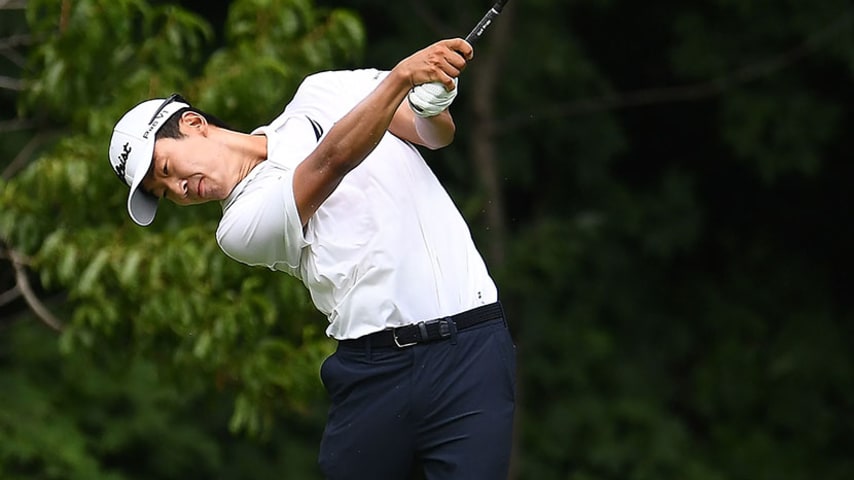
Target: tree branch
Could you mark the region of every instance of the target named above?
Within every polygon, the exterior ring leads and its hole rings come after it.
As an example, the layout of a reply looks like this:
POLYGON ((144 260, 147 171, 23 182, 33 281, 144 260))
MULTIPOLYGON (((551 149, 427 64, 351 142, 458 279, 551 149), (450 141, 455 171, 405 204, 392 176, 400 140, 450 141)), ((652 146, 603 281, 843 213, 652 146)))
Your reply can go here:
POLYGON ((33 152, 39 147, 48 141, 52 135, 50 132, 43 132, 32 137, 11 162, 7 166, 0 175, 0 178, 7 180, 13 177, 15 174, 26 166, 32 156, 33 152))
POLYGON ((23 55, 18 52, 14 50, 0 50, 0 56, 1 56, 7 59, 12 63, 19 67, 24 68, 26 64, 26 59, 23 55))
POLYGON ((26 258, 15 250, 7 247, 6 254, 11 261, 14 270, 17 285, 16 286, 32 311, 45 325, 56 331, 62 331, 63 325, 47 308, 40 300, 33 290, 29 282, 26 269, 27 262, 26 258))
POLYGON ((504 10, 499 21, 495 22, 490 33, 490 48, 476 51, 477 68, 473 70, 471 84, 478 86, 471 89, 471 103, 474 122, 471 130, 470 157, 474 163, 476 172, 484 189, 487 202, 484 206, 485 217, 488 228, 486 248, 487 262, 497 268, 504 263, 506 251, 506 219, 495 140, 495 134, 490 122, 495 116, 495 96, 501 69, 514 20, 515 6, 511 3, 504 10))
POLYGON ((15 34, 0 40, 0 50, 13 49, 20 46, 29 45, 32 41, 32 36, 28 34, 15 34))
POLYGON ((33 121, 21 119, 12 119, 14 120, 0 121, 0 133, 4 133, 14 131, 25 130, 34 126, 35 124, 33 121))
POLYGON ((26 58, 15 48, 22 46, 27 46, 33 43, 34 40, 31 35, 25 34, 16 34, 8 37, 4 39, 0 40, 0 55, 19 67, 24 68, 26 64, 26 58))
POLYGON ((16 91, 19 91, 23 90, 23 81, 19 79, 6 76, 0 76, 0 89, 4 89, 16 91))
POLYGON ((21 296, 21 292, 19 287, 16 284, 14 287, 0 294, 0 307, 1 307, 17 299, 21 296))
POLYGON ((530 112, 508 116, 501 120, 495 121, 492 126, 499 131, 506 132, 539 121, 595 113, 603 111, 670 103, 700 100, 718 95, 736 86, 769 76, 794 64, 805 58, 827 40, 851 26, 854 14, 847 12, 820 31, 810 36, 803 42, 787 52, 750 64, 714 79, 682 86, 652 88, 634 92, 606 94, 597 98, 587 98, 547 106, 530 112))
POLYGON ((26 8, 27 0, 0 0, 0 10, 21 10, 26 8))

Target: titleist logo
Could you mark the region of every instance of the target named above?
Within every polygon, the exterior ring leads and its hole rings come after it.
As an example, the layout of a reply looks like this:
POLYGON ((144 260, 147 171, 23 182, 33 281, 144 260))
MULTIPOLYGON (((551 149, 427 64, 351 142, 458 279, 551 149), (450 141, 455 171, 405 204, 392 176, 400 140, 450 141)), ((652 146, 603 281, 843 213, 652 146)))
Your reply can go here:
POLYGON ((132 148, 129 143, 129 142, 125 143, 121 152, 118 157, 118 164, 114 165, 114 169, 119 179, 126 183, 127 183, 126 176, 125 178, 127 162, 129 158, 132 148))

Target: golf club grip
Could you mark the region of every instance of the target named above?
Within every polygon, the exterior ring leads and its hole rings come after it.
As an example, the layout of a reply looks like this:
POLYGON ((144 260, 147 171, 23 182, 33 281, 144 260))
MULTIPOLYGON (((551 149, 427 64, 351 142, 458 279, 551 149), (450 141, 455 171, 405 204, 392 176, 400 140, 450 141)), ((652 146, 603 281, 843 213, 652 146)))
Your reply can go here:
POLYGON ((492 22, 501 12, 504 6, 509 0, 498 0, 487 12, 469 34, 464 38, 469 44, 474 45, 479 39, 492 22))

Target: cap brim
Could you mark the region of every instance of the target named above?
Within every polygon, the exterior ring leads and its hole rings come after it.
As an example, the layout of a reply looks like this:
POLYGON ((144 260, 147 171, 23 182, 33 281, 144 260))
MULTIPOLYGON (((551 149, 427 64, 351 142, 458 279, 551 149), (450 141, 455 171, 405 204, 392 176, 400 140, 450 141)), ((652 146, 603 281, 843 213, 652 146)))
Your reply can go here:
POLYGON ((141 226, 147 226, 151 224, 155 216, 158 205, 158 198, 148 193, 141 187, 142 181, 150 168, 153 154, 153 142, 146 151, 141 152, 142 158, 148 158, 148 162, 138 162, 137 169, 133 175, 133 182, 130 188, 127 205, 129 215, 135 223, 141 226))

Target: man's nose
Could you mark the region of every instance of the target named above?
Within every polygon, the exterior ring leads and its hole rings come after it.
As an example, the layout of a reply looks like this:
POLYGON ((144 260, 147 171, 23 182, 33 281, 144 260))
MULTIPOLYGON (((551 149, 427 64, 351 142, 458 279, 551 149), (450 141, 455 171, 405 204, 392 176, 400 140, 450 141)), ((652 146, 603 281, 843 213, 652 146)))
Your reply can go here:
POLYGON ((188 183, 186 180, 176 179, 169 182, 169 189, 172 194, 175 198, 185 198, 187 195, 188 187, 188 183))

